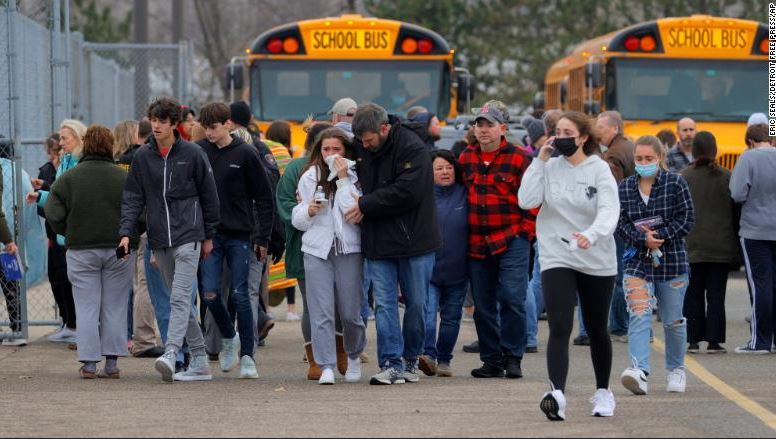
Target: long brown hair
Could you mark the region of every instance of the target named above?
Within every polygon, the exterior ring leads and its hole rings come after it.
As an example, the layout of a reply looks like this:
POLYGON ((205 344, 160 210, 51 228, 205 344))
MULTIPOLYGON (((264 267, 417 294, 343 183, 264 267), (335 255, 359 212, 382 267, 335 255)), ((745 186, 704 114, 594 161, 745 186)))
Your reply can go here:
POLYGON ((592 127, 592 122, 590 117, 582 113, 573 111, 566 111, 560 119, 566 119, 573 123, 578 129, 580 137, 584 136, 588 137, 587 141, 582 145, 583 152, 588 156, 594 155, 600 151, 597 137, 594 135, 592 127))
POLYGON ((694 161, 692 165, 694 168, 698 168, 702 166, 707 166, 712 169, 718 170, 718 166, 716 161, 717 153, 717 146, 716 139, 713 134, 707 131, 702 131, 697 133, 693 140, 692 151, 694 161))
POLYGON ((347 134, 342 130, 338 128, 327 128, 317 136, 311 152, 310 159, 302 174, 315 167, 318 181, 316 185, 322 187, 327 198, 331 199, 336 191, 336 180, 328 181, 329 171, 329 166, 325 163, 321 149, 324 140, 333 138, 339 139, 345 149, 344 158, 348 159, 352 159, 354 155, 354 151, 352 143, 347 134))

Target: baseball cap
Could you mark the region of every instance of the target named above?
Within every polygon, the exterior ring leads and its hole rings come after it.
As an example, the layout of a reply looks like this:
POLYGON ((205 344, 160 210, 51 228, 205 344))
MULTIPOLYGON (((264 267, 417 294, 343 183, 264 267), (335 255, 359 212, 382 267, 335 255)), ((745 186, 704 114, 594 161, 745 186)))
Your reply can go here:
POLYGON ((767 116, 763 113, 754 113, 749 117, 748 121, 747 126, 750 126, 759 124, 763 124, 767 125, 768 124, 768 120, 767 116))
POLYGON ((329 111, 328 114, 337 114, 345 116, 353 116, 358 106, 355 100, 348 98, 343 98, 338 100, 329 111))
POLYGON ((475 122, 482 117, 492 123, 506 124, 509 119, 508 109, 504 103, 500 101, 491 100, 487 102, 480 108, 475 111, 475 122))

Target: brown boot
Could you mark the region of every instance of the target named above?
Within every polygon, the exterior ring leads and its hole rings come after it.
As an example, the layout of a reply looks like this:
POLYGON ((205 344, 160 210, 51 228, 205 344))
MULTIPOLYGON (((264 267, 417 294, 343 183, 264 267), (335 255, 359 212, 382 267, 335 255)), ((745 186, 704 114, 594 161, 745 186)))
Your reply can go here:
POLYGON ((344 376, 347 370, 348 364, 348 356, 344 349, 344 338, 342 334, 336 334, 336 340, 337 362, 337 368, 340 374, 344 376))
POLYGON ((310 380, 316 381, 320 379, 322 371, 315 362, 314 357, 312 343, 305 343, 304 346, 309 366, 307 375, 307 379, 310 380))

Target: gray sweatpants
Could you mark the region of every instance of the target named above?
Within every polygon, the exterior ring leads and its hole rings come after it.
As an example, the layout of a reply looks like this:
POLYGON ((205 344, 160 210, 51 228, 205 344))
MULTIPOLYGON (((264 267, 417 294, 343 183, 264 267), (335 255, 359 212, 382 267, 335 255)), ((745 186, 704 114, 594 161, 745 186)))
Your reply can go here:
POLYGON ((173 350, 177 354, 181 349, 185 338, 193 356, 206 356, 205 343, 198 321, 198 316, 192 307, 192 291, 193 285, 196 281, 201 249, 201 243, 197 242, 182 245, 177 247, 152 250, 165 283, 170 292, 170 302, 171 308, 166 347, 167 351, 173 350))
POLYGON ((78 357, 80 362, 99 362, 103 356, 127 356, 127 324, 129 301, 136 255, 131 254, 128 260, 117 260, 115 249, 89 249, 87 250, 68 250, 66 254, 68 277, 72 285, 76 312, 78 357))
POLYGON ((361 254, 335 255, 332 250, 327 261, 305 253, 304 258, 307 303, 310 309, 310 314, 312 342, 315 360, 321 368, 328 367, 334 369, 336 365, 335 314, 338 309, 343 328, 345 351, 351 359, 357 358, 363 351, 366 345, 365 325, 361 316, 363 273, 363 262, 361 254))

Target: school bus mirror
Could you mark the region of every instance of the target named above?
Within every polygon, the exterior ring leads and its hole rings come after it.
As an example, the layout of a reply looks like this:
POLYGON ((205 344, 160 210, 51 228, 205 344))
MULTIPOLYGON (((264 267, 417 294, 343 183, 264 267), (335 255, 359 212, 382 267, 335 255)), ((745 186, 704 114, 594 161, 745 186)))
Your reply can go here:
POLYGON ((238 63, 231 63, 226 65, 225 72, 225 84, 227 89, 242 89, 244 85, 243 70, 243 66, 238 63))
POLYGON ((457 82, 458 98, 457 107, 459 113, 469 111, 469 107, 474 98, 476 90, 476 81, 474 75, 463 73, 457 75, 457 82))
POLYGON ((533 102, 533 106, 534 110, 544 110, 545 106, 545 97, 544 92, 538 92, 534 95, 533 102))
POLYGON ((593 88, 593 89, 602 87, 604 84, 604 76, 603 65, 597 62, 590 62, 586 64, 585 71, 585 83, 588 88, 593 88))
POLYGON ((601 102, 597 101, 590 100, 585 102, 584 107, 584 111, 586 114, 595 115, 599 114, 601 111, 601 102))

